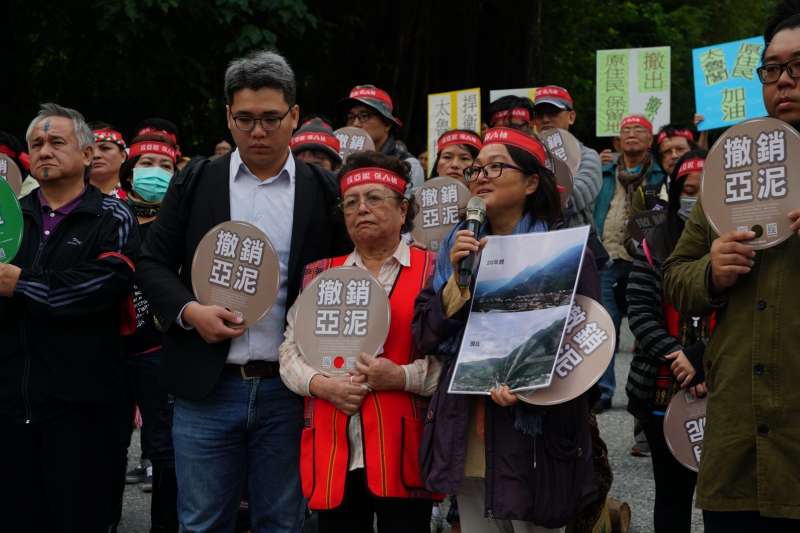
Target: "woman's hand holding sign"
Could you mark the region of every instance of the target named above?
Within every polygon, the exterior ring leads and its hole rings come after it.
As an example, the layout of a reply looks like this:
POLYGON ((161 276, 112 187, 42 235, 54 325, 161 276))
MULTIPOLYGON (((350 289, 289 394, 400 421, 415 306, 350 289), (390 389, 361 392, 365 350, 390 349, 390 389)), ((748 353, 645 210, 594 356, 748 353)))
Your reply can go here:
POLYGON ((309 384, 309 390, 312 396, 326 400, 333 404, 335 408, 350 416, 358 412, 362 401, 368 390, 365 376, 359 375, 324 376, 323 374, 316 374, 309 384))
POLYGON ((387 358, 371 356, 366 353, 361 352, 356 363, 356 369, 360 375, 366 379, 366 383, 372 390, 404 390, 405 386, 405 372, 401 367, 387 358))

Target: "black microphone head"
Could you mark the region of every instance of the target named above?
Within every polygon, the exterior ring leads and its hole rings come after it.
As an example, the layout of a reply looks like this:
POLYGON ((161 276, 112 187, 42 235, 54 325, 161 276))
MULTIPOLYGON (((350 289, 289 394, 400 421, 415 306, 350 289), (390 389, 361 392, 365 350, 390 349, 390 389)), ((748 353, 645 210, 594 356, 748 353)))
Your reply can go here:
POLYGON ((466 210, 466 218, 479 221, 482 224, 485 218, 486 212, 486 205, 484 199, 478 196, 473 196, 469 201, 466 210))

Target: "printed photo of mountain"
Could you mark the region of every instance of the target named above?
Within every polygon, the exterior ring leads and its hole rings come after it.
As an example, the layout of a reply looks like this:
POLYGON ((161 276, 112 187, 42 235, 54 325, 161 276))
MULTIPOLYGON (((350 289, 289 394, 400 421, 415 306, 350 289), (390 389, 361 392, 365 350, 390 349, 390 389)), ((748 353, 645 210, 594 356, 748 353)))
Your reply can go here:
POLYGON ((449 390, 450 393, 487 394, 495 385, 506 384, 514 391, 530 390, 549 386, 575 291, 589 231, 588 226, 544 233, 491 237, 482 252, 470 313, 449 390))

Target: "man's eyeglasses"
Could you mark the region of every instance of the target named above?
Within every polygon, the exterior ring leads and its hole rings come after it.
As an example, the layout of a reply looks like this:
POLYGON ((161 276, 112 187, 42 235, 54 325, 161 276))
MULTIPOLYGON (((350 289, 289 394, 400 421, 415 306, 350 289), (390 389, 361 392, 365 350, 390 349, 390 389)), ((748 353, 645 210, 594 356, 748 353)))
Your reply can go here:
POLYGON ((378 208, 386 204, 388 200, 393 199, 400 201, 405 199, 395 194, 383 194, 376 191, 374 192, 369 192, 362 196, 360 195, 354 195, 346 196, 340 204, 341 209, 344 213, 349 214, 356 212, 359 208, 362 202, 370 209, 378 208))
POLYGON ((362 123, 367 121, 372 118, 375 114, 371 112, 367 111, 361 111, 356 113, 352 112, 347 114, 346 118, 347 124, 353 124, 357 120, 362 123))
POLYGON ((508 168, 522 172, 524 171, 520 168, 510 164, 497 162, 495 163, 491 163, 484 166, 474 165, 464 169, 464 178, 467 183, 479 179, 482 172, 488 180, 498 179, 501 176, 504 169, 508 168))
POLYGON ((283 119, 288 115, 291 110, 291 107, 282 115, 276 115, 259 117, 255 117, 248 115, 234 115, 233 118, 234 123, 237 129, 246 132, 251 132, 255 127, 257 123, 260 123, 262 129, 266 132, 271 132, 278 129, 283 119))
POLYGON ((795 79, 800 78, 800 58, 796 58, 784 63, 776 63, 766 64, 756 69, 759 78, 762 84, 771 84, 777 82, 785 69, 789 76, 795 79))

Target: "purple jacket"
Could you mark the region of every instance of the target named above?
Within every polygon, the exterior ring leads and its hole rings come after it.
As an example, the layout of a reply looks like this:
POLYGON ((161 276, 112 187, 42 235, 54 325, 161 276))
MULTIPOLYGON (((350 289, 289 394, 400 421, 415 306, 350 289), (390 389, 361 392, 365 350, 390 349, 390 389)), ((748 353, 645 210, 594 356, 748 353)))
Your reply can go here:
MULTIPOLYGON (((567 403, 546 408, 519 403, 509 408, 500 407, 488 398, 485 402, 486 493, 485 514, 490 518, 527 521, 548 528, 562 527, 586 505, 599 496, 593 468, 592 445, 589 424, 589 402, 585 394, 567 403), (514 429, 515 409, 528 409, 542 415, 542 434, 534 438, 514 429)), ((446 363, 437 388, 429 405, 420 452, 420 463, 427 490, 457 495, 463 478, 467 448, 470 396, 448 394, 447 389, 455 367, 453 363, 466 323, 468 304, 452 318, 447 318, 443 309, 441 294, 428 287, 417 298, 413 328, 415 342, 421 353, 441 353, 446 363)), ((576 292, 600 300, 599 279, 592 253, 587 249, 576 292)))

